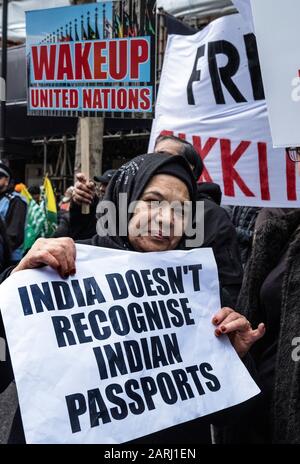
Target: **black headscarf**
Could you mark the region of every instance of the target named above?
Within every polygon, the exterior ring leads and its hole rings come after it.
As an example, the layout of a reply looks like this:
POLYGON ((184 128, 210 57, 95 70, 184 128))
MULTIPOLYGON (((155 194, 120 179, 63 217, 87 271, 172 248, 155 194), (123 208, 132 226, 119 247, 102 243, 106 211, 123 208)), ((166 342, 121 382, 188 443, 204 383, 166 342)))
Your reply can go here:
MULTIPOLYGON (((191 201, 195 204, 196 198, 197 186, 192 172, 186 160, 181 156, 171 156, 166 153, 152 153, 138 156, 122 166, 117 170, 107 187, 103 202, 108 201, 114 203, 116 210, 115 222, 110 215, 110 224, 115 224, 115 229, 118 233, 120 225, 123 227, 123 237, 116 234, 111 234, 103 236, 99 236, 99 231, 103 229, 101 225, 101 221, 98 221, 97 228, 98 234, 94 236, 89 243, 95 246, 99 246, 117 249, 132 249, 129 243, 127 235, 128 227, 132 214, 128 214, 128 219, 126 224, 119 224, 119 211, 128 211, 129 204, 139 200, 143 192, 154 175, 161 174, 170 174, 182 180, 186 185, 189 191, 191 201), (124 197, 124 203, 120 203, 120 199, 119 195, 126 192, 126 197, 124 197)), ((98 220, 104 217, 111 213, 107 210, 98 214, 98 220)), ((106 204, 101 202, 102 209, 106 204)))

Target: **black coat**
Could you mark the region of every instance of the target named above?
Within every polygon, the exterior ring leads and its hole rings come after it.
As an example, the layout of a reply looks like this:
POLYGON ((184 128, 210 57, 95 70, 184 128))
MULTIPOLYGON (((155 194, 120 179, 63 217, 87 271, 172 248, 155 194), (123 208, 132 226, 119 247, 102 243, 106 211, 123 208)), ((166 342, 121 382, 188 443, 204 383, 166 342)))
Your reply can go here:
POLYGON ((26 203, 22 199, 17 196, 12 196, 8 193, 4 194, 10 198, 10 202, 5 219, 6 231, 10 246, 11 250, 15 250, 22 245, 24 240, 25 226, 27 207, 26 203))
MULTIPOLYGON (((292 353, 294 348, 292 342, 300 336, 300 209, 280 217, 265 222, 257 232, 251 256, 247 266, 242 288, 238 303, 238 308, 255 327, 262 319, 260 307, 260 289, 267 276, 278 263, 282 251, 288 246, 288 257, 283 279, 279 337, 278 342, 273 399, 271 406, 271 416, 272 426, 270 431, 271 441, 275 443, 300 444, 300 361, 293 360, 292 353)), ((239 430, 244 429, 245 434, 252 433, 259 424, 254 422, 250 424, 239 424, 239 430)), ((259 343, 252 348, 256 358, 259 354, 259 343)), ((264 409, 264 403, 260 406, 264 409)))

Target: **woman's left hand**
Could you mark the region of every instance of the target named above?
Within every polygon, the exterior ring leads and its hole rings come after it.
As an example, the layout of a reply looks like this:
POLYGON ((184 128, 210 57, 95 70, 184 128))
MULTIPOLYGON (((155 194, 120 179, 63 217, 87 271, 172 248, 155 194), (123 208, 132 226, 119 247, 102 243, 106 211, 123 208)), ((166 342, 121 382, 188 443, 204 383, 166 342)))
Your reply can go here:
POLYGON ((212 323, 216 326, 215 335, 218 337, 223 334, 227 334, 233 346, 241 358, 246 355, 253 344, 265 334, 265 325, 261 322, 257 328, 253 330, 249 321, 244 316, 230 308, 224 307, 218 311, 212 319, 212 323))

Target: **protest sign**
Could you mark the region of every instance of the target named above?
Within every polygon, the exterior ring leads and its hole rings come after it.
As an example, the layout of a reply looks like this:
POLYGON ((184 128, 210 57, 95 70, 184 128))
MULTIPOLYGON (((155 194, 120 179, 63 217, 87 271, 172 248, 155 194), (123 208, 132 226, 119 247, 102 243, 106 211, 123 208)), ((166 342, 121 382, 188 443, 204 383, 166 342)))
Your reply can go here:
POLYGON ((143 253, 111 250, 77 244, 77 274, 66 280, 60 279, 54 271, 49 269, 28 270, 15 273, 0 286, 1 307, 16 380, 23 423, 27 443, 121 443, 200 417, 245 401, 260 392, 226 336, 217 339, 211 319, 220 306, 217 270, 212 249, 143 253))
POLYGON ((286 0, 284 4, 270 0, 259 1, 252 0, 253 16, 264 85, 269 115, 273 143, 274 147, 300 147, 300 139, 299 127, 300 121, 300 73, 299 50, 300 45, 299 26, 300 4, 298 0, 286 0))
POLYGON ((28 84, 28 114, 32 115, 79 116, 104 115, 108 117, 118 114, 129 113, 133 116, 137 113, 141 116, 152 117, 155 88, 155 48, 156 14, 154 1, 147 2, 137 1, 130 5, 120 0, 114 0, 82 5, 26 12, 26 45, 28 84))
POLYGON ((252 30, 254 30, 253 18, 252 13, 250 0, 232 0, 233 4, 234 4, 238 11, 251 29, 252 30))
POLYGON ((172 134, 186 139, 192 143, 203 160, 205 168, 200 180, 219 184, 223 193, 223 204, 270 207, 300 207, 300 181, 295 164, 289 158, 284 149, 273 149, 255 38, 254 34, 238 13, 215 20, 198 33, 189 36, 169 35, 156 105, 156 116, 153 122, 149 147, 149 152, 153 151, 155 139, 160 133, 172 134))

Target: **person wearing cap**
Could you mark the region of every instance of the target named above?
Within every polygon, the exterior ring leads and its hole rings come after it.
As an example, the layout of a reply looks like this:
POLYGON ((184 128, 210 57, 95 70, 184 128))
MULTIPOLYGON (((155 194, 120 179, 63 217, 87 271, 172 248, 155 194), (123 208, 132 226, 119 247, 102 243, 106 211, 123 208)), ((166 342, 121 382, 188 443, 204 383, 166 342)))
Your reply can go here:
POLYGON ((25 222, 26 218, 27 206, 26 200, 19 193, 15 192, 11 186, 12 173, 9 167, 0 162, 0 216, 6 226, 6 231, 11 251, 11 262, 16 263, 23 257, 23 249, 22 247, 24 239, 25 222))
POLYGON ((99 182, 99 186, 96 186, 96 195, 97 193, 99 199, 101 200, 104 197, 106 190, 108 184, 116 171, 117 170, 111 169, 104 172, 103 175, 99 176, 94 176, 94 182, 95 180, 98 184, 99 182))

